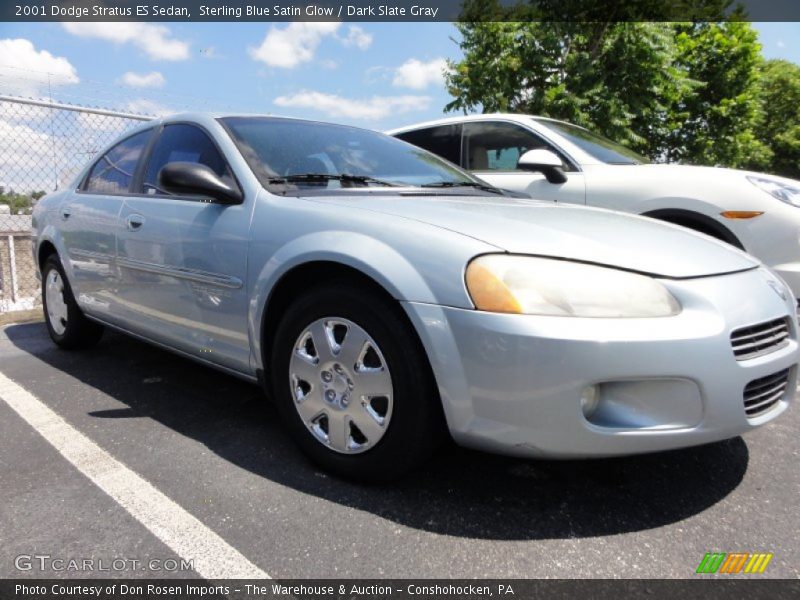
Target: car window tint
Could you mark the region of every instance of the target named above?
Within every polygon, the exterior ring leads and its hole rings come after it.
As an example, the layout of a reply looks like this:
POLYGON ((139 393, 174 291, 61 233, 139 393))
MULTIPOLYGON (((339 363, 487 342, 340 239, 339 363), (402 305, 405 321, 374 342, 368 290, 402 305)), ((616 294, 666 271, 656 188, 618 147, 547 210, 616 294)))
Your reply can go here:
POLYGON ((499 122, 479 122, 465 124, 463 134, 464 139, 463 146, 466 168, 479 171, 492 170, 517 170, 517 164, 520 157, 527 151, 540 148, 555 151, 552 147, 540 137, 529 130, 513 123, 499 122))
POLYGON ((447 125, 416 130, 397 134, 395 137, 436 154, 455 164, 460 164, 461 158, 460 154, 461 148, 461 126, 456 124, 447 125))
POLYGON ((533 118, 538 124, 552 130, 561 135, 593 157, 608 164, 649 164, 649 159, 628 148, 581 127, 564 122, 545 119, 533 118))
MULTIPOLYGON (((269 117, 227 117, 219 120, 226 128, 254 173, 269 190, 275 184, 285 193, 286 183, 274 180, 286 177, 313 174, 366 177, 404 185, 421 185, 441 182, 472 183, 473 179, 453 165, 432 153, 381 133, 348 126, 269 117)), ((330 190, 350 185, 339 181, 312 182, 305 183, 293 181, 291 187, 330 190)))
POLYGON ((230 169, 224 158, 211 139, 204 131, 197 127, 185 124, 166 125, 154 146, 145 174, 143 185, 145 193, 171 195, 159 186, 158 175, 161 169, 170 162, 182 162, 199 163, 207 166, 213 171, 225 182, 235 188, 236 185, 230 169))
POLYGON ((84 189, 91 192, 112 194, 125 193, 129 191, 135 169, 144 147, 152 131, 147 130, 125 139, 103 155, 92 168, 88 176, 84 189))

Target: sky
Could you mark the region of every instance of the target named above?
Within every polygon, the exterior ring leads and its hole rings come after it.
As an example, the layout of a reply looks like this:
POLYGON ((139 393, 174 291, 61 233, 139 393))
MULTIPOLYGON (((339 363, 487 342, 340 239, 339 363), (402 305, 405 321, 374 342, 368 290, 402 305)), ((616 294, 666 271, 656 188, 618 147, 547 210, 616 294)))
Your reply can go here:
MULTIPOLYGON (((0 93, 53 98, 65 102, 152 114, 188 110, 232 110, 322 119, 382 129, 441 117, 449 97, 444 87, 442 73, 446 59, 459 59, 460 51, 454 40, 459 34, 450 23, 83 23, 0 23, 0 93)), ((800 23, 756 23, 766 58, 784 58, 800 64, 800 23)))

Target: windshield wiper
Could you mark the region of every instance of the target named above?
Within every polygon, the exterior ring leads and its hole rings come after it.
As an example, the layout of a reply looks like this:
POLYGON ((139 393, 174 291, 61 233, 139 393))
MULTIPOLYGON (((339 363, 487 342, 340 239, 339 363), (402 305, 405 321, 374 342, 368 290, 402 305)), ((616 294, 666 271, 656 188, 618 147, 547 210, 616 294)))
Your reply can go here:
POLYGON ((465 187, 471 187, 498 194, 503 194, 503 191, 497 188, 487 184, 483 184, 476 182, 464 181, 466 182, 445 181, 441 181, 421 185, 420 187, 427 188, 442 188, 465 187))
POLYGON ((337 181, 345 183, 371 184, 394 187, 400 186, 400 184, 363 175, 339 174, 306 173, 300 174, 289 175, 282 177, 273 177, 269 179, 269 183, 274 184, 297 183, 314 183, 332 181, 337 181))

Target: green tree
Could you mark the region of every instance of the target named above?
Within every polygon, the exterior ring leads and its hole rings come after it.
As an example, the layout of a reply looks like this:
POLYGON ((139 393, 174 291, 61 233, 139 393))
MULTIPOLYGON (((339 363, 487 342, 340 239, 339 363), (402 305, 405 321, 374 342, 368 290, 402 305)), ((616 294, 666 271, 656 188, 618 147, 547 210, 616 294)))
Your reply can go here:
POLYGON ((668 111, 688 84, 681 72, 673 66, 676 50, 670 25, 661 23, 496 22, 492 23, 461 23, 457 25, 462 37, 460 45, 464 55, 462 60, 452 64, 447 80, 449 90, 454 99, 447 105, 446 110, 470 110, 522 112, 560 118, 598 131, 649 155, 657 152, 659 142, 666 134, 668 111))
POLYGON ((675 24, 674 29, 677 48, 676 65, 695 85, 687 89, 673 110, 675 116, 682 117, 666 140, 668 158, 697 164, 758 168, 768 167, 772 151, 756 136, 756 128, 760 117, 759 86, 759 68, 762 62, 761 49, 756 32, 749 23, 739 22, 713 23, 675 24))
POLYGON ((17 214, 21 212, 25 213, 29 212, 32 204, 30 197, 22 194, 15 193, 13 189, 6 192, 0 192, 0 204, 5 204, 9 206, 11 214, 17 214))
POLYGON ((462 60, 451 63, 447 81, 452 100, 445 110, 531 113, 563 119, 592 129, 655 159, 759 168, 769 164, 771 151, 755 133, 760 116, 758 94, 760 51, 756 33, 747 22, 705 23, 583 22, 514 22, 492 23, 464 22, 457 25, 461 35, 462 60))
POLYGON ((800 66, 784 60, 771 60, 765 62, 761 69, 760 98, 762 106, 762 122, 757 131, 759 140, 772 149, 772 159, 769 166, 769 171, 800 180, 800 66))

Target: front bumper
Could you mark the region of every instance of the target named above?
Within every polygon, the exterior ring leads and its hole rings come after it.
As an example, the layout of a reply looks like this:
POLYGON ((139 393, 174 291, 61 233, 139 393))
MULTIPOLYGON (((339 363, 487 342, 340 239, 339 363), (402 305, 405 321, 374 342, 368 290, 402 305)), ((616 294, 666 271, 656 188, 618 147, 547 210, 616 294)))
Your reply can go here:
POLYGON ((678 316, 654 319, 594 319, 498 314, 409 302, 405 306, 422 339, 436 377, 450 431, 458 444, 510 455, 573 458, 641 453, 696 445, 737 436, 774 419, 787 408, 795 393, 799 357, 794 298, 783 299, 767 284, 765 271, 758 269, 742 273, 698 279, 663 282, 684 307, 678 316), (773 352, 750 360, 736 361, 729 338, 732 330, 784 317, 790 320, 791 342, 773 352), (788 369, 788 390, 770 410, 750 419, 745 413, 742 394, 747 383, 788 369), (598 386, 601 409, 587 420, 581 407, 581 396, 589 386, 598 386))

